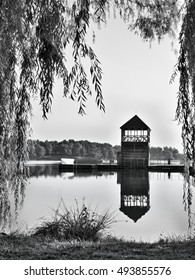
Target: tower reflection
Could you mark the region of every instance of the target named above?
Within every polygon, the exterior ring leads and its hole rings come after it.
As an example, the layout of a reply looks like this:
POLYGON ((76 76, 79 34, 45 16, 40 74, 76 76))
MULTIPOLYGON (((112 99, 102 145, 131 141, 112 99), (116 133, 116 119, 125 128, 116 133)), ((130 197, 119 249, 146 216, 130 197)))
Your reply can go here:
POLYGON ((120 185, 121 183, 121 198, 120 211, 122 212, 131 219, 135 222, 137 222, 141 217, 147 213, 150 208, 150 203, 149 182, 149 178, 148 171, 144 170, 139 170, 134 169, 130 170, 122 170, 118 172, 118 176, 117 180, 120 185))

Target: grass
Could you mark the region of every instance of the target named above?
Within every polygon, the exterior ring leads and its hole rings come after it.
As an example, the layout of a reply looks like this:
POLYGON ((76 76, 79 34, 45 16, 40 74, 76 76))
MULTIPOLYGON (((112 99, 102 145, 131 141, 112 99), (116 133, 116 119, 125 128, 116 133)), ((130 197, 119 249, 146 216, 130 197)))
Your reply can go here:
POLYGON ((67 209, 62 199, 58 207, 54 212, 54 216, 52 220, 48 220, 43 222, 38 228, 36 228, 32 234, 35 236, 39 236, 50 237, 55 238, 59 240, 76 240, 95 241, 99 240, 102 236, 103 232, 110 227, 113 222, 113 215, 107 210, 102 213, 98 214, 97 209, 91 210, 90 206, 86 206, 84 200, 80 208, 76 200, 76 207, 67 209))
POLYGON ((17 260, 43 260, 47 259, 56 260, 76 260, 80 259, 85 260, 103 260, 116 259, 114 260, 127 259, 132 260, 151 259, 155 260, 166 259, 188 259, 195 260, 195 235, 179 237, 161 238, 158 242, 154 243, 127 241, 109 236, 105 236, 105 232, 113 222, 113 216, 107 211, 98 215, 96 209, 92 210, 83 203, 80 208, 76 201, 76 207, 68 210, 65 206, 62 200, 61 203, 56 211, 54 211, 54 215, 52 219, 47 221, 43 221, 41 225, 33 230, 28 234, 24 234, 17 232, 7 235, 0 232, 0 260, 8 260, 12 259, 17 260))
POLYGON ((173 241, 174 240, 166 241, 161 241, 153 243, 126 241, 109 237, 96 241, 80 241, 74 240, 70 241, 62 240, 64 241, 49 237, 20 235, 15 236, 0 236, 0 259, 3 260, 44 260, 48 259, 53 260, 80 260, 78 259, 87 260, 107 260, 111 259, 120 260, 122 259, 137 260, 151 259, 156 260, 176 259, 181 260, 195 260, 195 238, 187 240, 173 241))

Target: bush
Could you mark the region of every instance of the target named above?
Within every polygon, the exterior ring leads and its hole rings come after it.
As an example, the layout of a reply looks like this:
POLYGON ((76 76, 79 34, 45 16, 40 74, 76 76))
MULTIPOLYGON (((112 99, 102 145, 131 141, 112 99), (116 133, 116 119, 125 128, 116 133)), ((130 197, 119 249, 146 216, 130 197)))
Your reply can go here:
POLYGON ((43 222, 39 227, 35 229, 34 235, 44 236, 48 237, 52 237, 58 239, 73 240, 71 239, 78 240, 91 240, 96 241, 102 236, 103 230, 108 229, 113 222, 113 215, 107 210, 100 214, 97 213, 97 208, 93 211, 85 205, 84 200, 80 208, 76 200, 76 207, 72 208, 69 211, 64 204, 62 200, 58 208, 54 213, 54 216, 53 220, 43 222), (61 206, 64 208, 61 210, 61 206))

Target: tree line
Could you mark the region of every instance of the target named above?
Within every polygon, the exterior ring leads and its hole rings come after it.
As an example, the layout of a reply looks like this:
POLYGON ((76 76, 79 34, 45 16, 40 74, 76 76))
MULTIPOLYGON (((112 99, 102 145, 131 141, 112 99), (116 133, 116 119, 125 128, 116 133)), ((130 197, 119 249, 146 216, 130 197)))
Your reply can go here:
MULTIPOLYGON (((28 140, 29 159, 33 160, 38 159, 54 159, 58 160, 62 157, 69 158, 84 157, 105 160, 117 160, 117 154, 121 149, 120 145, 113 146, 109 143, 105 143, 91 142, 87 140, 82 140, 76 141, 71 139, 69 140, 64 140, 59 142, 57 141, 52 141, 28 140)), ((173 159, 177 160, 182 158, 182 156, 176 148, 168 147, 150 147, 150 159, 173 159)))
POLYGON ((64 140, 59 142, 57 141, 50 141, 28 140, 29 158, 32 159, 59 159, 62 157, 68 158, 85 157, 99 159, 112 160, 116 159, 117 152, 120 151, 120 146, 112 146, 111 144, 105 143, 90 142, 85 140, 76 141, 71 139, 69 140, 64 140))
POLYGON ((178 149, 172 147, 168 147, 167 146, 163 147, 151 147, 150 150, 150 159, 155 160, 169 160, 167 159, 178 160, 183 161, 184 159, 184 155, 180 153, 179 153, 178 149))

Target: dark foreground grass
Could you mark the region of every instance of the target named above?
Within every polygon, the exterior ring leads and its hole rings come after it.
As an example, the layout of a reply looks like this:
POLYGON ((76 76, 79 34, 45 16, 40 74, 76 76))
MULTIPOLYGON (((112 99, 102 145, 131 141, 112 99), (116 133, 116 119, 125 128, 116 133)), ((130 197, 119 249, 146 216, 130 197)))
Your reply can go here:
POLYGON ((86 206, 84 200, 80 208, 77 201, 75 206, 71 208, 67 208, 62 199, 57 209, 52 213, 54 214, 52 218, 48 220, 42 222, 42 224, 35 228, 32 234, 36 236, 50 237, 54 238, 58 240, 73 240, 92 241, 96 241, 100 239, 104 231, 109 228, 114 221, 114 215, 107 210, 106 210, 99 214, 96 207, 93 211, 90 206, 86 206))
POLYGON ((14 236, 4 235, 0 235, 0 260, 44 260, 48 259, 53 260, 80 260, 78 259, 87 260, 107 260, 112 259, 118 260, 122 259, 134 260, 151 259, 158 260, 162 259, 189 260, 195 260, 195 238, 193 238, 182 240, 162 240, 156 243, 130 242, 109 237, 98 241, 60 241, 53 238, 49 238, 38 236, 32 236, 18 235, 14 236))

